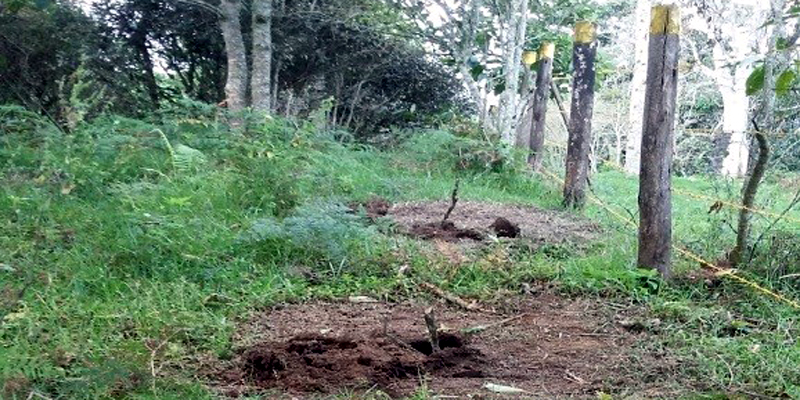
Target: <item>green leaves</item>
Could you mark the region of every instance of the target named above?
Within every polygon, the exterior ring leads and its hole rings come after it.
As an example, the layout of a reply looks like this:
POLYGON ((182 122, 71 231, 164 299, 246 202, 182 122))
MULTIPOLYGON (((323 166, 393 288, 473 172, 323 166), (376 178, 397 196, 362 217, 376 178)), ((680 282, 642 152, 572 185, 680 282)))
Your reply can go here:
POLYGON ((757 93, 764 87, 765 79, 765 70, 763 65, 760 65, 751 73, 746 82, 746 95, 751 96, 757 93))
POLYGON ((795 83, 797 79, 797 72, 793 69, 788 69, 780 74, 776 82, 776 91, 777 95, 782 96, 787 94, 791 90, 795 83))
POLYGON ((473 79, 477 81, 485 70, 485 66, 481 64, 477 64, 471 68, 470 73, 473 79))
MULTIPOLYGON (((798 74, 794 67, 785 70, 778 75, 775 85, 775 90, 777 95, 782 96, 787 95, 797 82, 798 74)), ((752 96, 762 90, 765 84, 765 69, 763 65, 760 65, 754 70, 748 78, 746 84, 746 92, 748 96, 752 96)))

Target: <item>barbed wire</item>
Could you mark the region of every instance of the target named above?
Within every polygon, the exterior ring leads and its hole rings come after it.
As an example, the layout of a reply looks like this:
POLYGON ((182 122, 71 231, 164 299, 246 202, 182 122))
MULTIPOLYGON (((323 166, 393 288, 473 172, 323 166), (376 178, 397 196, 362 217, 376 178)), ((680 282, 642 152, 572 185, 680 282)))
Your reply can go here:
MULTIPOLYGON (((738 282, 774 299, 787 304, 795 309, 800 310, 800 302, 796 301, 784 295, 764 287, 737 274, 736 270, 728 268, 722 268, 694 253, 676 244, 672 244, 672 248, 685 257, 699 263, 703 266, 715 271, 717 276, 725 277, 738 282)), ((605 210, 625 224, 632 226, 638 230, 638 224, 610 207, 600 198, 592 194, 588 194, 587 198, 605 210)), ((562 179, 556 175, 543 168, 538 170, 558 184, 561 184, 562 179)))
MULTIPOLYGON (((690 197, 700 200, 712 202, 712 206, 718 204, 740 210, 745 210, 768 217, 778 218, 795 223, 800 224, 800 219, 785 215, 775 212, 746 206, 723 199, 699 194, 686 190, 673 187, 672 191, 680 195, 690 197)), ((612 163, 605 163, 604 165, 619 172, 628 173, 624 169, 617 165, 612 163)))

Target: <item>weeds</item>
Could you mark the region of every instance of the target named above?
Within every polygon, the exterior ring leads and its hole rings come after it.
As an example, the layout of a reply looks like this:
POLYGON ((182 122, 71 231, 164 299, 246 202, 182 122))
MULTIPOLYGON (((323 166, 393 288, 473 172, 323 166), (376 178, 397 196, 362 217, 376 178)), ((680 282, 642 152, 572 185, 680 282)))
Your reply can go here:
MULTIPOLYGON (((604 238, 585 249, 552 245, 530 250, 493 244, 456 268, 442 258, 428 257, 421 244, 399 236, 388 225, 371 225, 341 204, 378 195, 394 200, 446 199, 457 176, 461 181, 460 195, 465 199, 522 203, 554 208, 560 203, 559 188, 524 172, 510 155, 440 131, 415 134, 397 150, 381 152, 367 146, 344 146, 332 134, 280 120, 260 120, 236 137, 206 109, 174 110, 159 124, 108 116, 80 125, 69 136, 19 109, 2 107, 0 207, 0 390, 4 399, 26 398, 33 392, 54 398, 214 398, 196 379, 201 358, 209 354, 222 359, 232 357, 231 336, 236 323, 258 308, 284 301, 361 295, 394 298, 417 294, 416 281, 434 282, 460 296, 491 298, 500 290, 520 291, 524 285, 547 282, 568 295, 612 297, 646 306, 649 319, 659 319, 656 339, 647 346, 691 362, 674 379, 705 379, 705 392, 749 392, 800 397, 797 313, 727 281, 711 288, 701 281, 664 285, 649 272, 634 269, 635 235, 600 208, 590 207, 586 214, 606 227, 604 238), (410 271, 406 278, 396 277, 400 267, 410 271)), ((721 256, 732 241, 726 212, 708 215, 708 204, 675 196, 675 237, 709 259, 721 256)), ((795 275, 797 226, 782 223, 762 244, 747 275, 790 296, 800 297, 795 275)), ((636 183, 611 170, 593 178, 596 194, 623 212, 636 209, 636 183)), ((780 210, 791 200, 778 185, 767 184, 762 195, 780 210)), ((717 183, 682 177, 675 185, 688 191, 709 193, 717 183)), ((677 259, 678 272, 697 270, 697 265, 677 259)), ((424 384, 414 398, 432 398, 424 384)), ((756 220, 756 231, 771 221, 756 220)), ((386 398, 375 392, 369 398, 386 398)))

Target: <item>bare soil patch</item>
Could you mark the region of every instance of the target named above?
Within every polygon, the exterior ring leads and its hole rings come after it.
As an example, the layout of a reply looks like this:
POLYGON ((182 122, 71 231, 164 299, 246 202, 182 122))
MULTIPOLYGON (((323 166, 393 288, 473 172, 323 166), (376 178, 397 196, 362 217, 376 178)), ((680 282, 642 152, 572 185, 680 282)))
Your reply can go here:
POLYGON ((470 201, 459 201, 447 222, 453 224, 444 230, 440 225, 442 218, 451 203, 443 201, 418 201, 395 204, 388 212, 388 216, 397 222, 403 231, 413 236, 426 240, 439 239, 453 242, 474 240, 480 240, 491 235, 499 237, 515 237, 534 245, 574 243, 584 243, 592 241, 601 232, 598 225, 565 212, 545 210, 532 206, 470 201))
POLYGON ((387 215, 392 205, 387 199, 375 196, 364 202, 352 202, 347 206, 355 212, 359 212, 363 210, 366 216, 369 220, 374 221, 381 217, 383 217, 387 215))
MULTIPOLYGON (((285 306, 257 315, 242 325, 234 336, 237 355, 232 361, 217 367, 211 375, 220 392, 230 397, 260 393, 299 399, 309 399, 347 389, 366 390, 377 388, 395 397, 412 394, 423 378, 434 393, 448 396, 491 395, 483 386, 488 383, 512 386, 526 390, 527 394, 552 398, 596 398, 598 391, 615 392, 621 389, 639 388, 646 384, 646 369, 641 365, 642 359, 633 356, 635 344, 646 337, 646 333, 632 333, 619 326, 604 305, 584 300, 570 300, 547 294, 517 300, 504 308, 506 313, 467 311, 437 304, 436 311, 442 331, 440 351, 433 352, 427 337, 423 314, 427 304, 409 302, 401 304, 369 303, 315 303, 285 306), (464 329, 504 321, 510 321, 475 333, 466 333, 464 329)), ((662 374, 665 361, 660 359, 660 369, 662 374)))

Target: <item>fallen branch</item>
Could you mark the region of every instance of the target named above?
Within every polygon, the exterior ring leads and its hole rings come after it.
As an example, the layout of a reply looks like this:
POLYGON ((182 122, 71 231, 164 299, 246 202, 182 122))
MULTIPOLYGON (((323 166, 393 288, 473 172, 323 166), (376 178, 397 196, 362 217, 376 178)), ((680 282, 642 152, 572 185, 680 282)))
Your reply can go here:
POLYGON ((459 331, 463 334, 475 334, 480 333, 489 329, 501 326, 522 318, 528 314, 524 313, 519 315, 507 318, 490 324, 484 325, 479 325, 472 327, 468 328, 464 328, 459 331))
POLYGON ((451 195, 451 204, 445 214, 441 224, 443 226, 450 216, 456 205, 458 201, 458 196, 459 184, 460 180, 456 179, 454 188, 451 195))
POLYGON ((446 292, 432 284, 425 282, 420 283, 420 285, 423 288, 429 291, 437 296, 446 300, 458 306, 470 311, 473 311, 479 309, 476 305, 472 303, 468 303, 464 300, 457 296, 446 292))
POLYGON ((586 381, 568 370, 565 370, 565 375, 568 379, 573 381, 581 385, 587 384, 586 383, 586 381))

